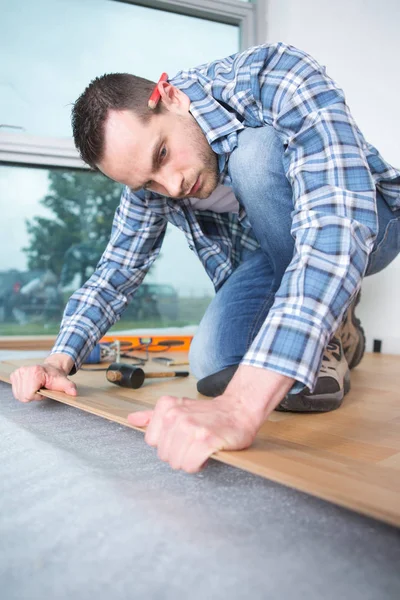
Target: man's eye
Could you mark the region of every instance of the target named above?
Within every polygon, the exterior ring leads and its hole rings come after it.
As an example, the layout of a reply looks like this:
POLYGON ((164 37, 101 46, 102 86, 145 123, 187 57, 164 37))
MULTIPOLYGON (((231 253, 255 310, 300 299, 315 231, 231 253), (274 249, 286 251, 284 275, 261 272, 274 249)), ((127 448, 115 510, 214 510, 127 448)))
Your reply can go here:
POLYGON ((160 157, 160 161, 164 159, 167 153, 166 147, 164 146, 163 146, 160 152, 159 159, 160 157))

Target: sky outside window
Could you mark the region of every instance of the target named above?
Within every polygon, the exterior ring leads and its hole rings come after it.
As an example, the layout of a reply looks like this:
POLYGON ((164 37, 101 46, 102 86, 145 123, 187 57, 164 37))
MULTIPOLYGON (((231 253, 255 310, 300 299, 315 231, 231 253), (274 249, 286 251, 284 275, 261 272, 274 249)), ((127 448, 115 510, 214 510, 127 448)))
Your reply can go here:
POLYGON ((177 71, 235 53, 239 46, 239 27, 108 0, 24 0, 0 0, 0 46, 3 59, 0 63, 0 108, 1 122, 22 127, 26 133, 44 136, 71 136, 70 117, 71 106, 92 78, 108 72, 130 72, 156 81, 164 70, 172 77, 177 71))

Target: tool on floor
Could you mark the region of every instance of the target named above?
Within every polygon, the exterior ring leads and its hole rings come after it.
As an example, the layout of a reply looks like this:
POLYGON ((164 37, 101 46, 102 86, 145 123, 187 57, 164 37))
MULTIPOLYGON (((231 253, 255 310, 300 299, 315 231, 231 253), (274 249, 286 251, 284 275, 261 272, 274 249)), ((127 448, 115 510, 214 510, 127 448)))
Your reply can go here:
MULTIPOLYGON (((173 340, 169 339, 161 340, 153 344, 153 338, 143 338, 139 338, 139 345, 133 345, 126 351, 120 354, 120 358, 127 358, 131 360, 134 360, 137 365, 142 366, 150 360, 149 354, 155 352, 165 352, 174 346, 180 346, 184 344, 184 340, 173 340), (131 352, 144 351, 146 355, 140 357, 133 354, 131 352)), ((119 362, 119 358, 117 358, 115 362, 119 362)))
POLYGON ((151 360, 154 362, 168 366, 176 366, 189 365, 189 361, 179 361, 172 358, 166 357, 156 357, 151 360))
POLYGON ((118 340, 111 343, 98 343, 87 356, 84 360, 84 364, 98 364, 104 362, 119 361, 121 353, 121 344, 118 340))
POLYGON ((139 367, 133 365, 121 363, 113 363, 107 368, 106 376, 107 380, 119 386, 136 389, 141 387, 145 379, 150 378, 188 377, 190 372, 186 371, 156 372, 149 373, 144 371, 139 367))

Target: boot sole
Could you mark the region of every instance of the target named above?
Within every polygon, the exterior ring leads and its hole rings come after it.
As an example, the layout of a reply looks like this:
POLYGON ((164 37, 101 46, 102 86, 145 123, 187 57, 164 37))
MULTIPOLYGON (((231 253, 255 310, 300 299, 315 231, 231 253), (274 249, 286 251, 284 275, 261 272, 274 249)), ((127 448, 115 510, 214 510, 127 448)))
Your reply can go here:
POLYGON ((280 412, 291 412, 316 413, 329 412, 335 410, 341 406, 344 396, 350 391, 350 371, 348 370, 344 378, 344 388, 335 393, 315 395, 303 395, 299 394, 295 395, 289 395, 274 409, 280 412))

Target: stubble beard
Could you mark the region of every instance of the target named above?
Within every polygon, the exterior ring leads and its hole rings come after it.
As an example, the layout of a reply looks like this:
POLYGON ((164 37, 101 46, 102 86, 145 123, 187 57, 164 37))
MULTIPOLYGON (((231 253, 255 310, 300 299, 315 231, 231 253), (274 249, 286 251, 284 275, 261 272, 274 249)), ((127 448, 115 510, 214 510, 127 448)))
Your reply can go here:
POLYGON ((202 176, 203 181, 200 190, 199 198, 208 198, 210 195, 216 188, 218 184, 218 163, 216 154, 212 150, 208 145, 209 152, 202 153, 202 157, 204 166, 204 170, 202 176))
POLYGON ((193 117, 193 122, 191 126, 191 134, 193 146, 199 157, 202 165, 201 172, 197 174, 201 176, 201 187, 198 192, 192 196, 202 199, 208 198, 218 185, 219 176, 218 167, 218 161, 217 156, 209 145, 206 137, 197 122, 193 117))

